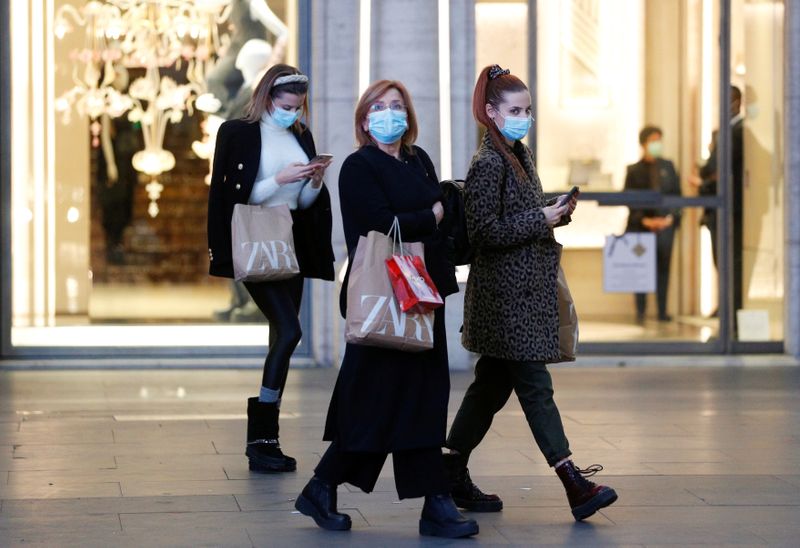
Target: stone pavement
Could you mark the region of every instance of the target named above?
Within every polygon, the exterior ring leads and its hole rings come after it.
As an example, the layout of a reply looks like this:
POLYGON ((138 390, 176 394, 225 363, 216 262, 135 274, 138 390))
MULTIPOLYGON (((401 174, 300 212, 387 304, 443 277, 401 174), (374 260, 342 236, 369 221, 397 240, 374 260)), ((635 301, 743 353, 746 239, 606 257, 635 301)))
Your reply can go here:
MULTIPOLYGON (((250 474, 243 454, 245 397, 256 393, 260 374, 255 370, 98 371, 0 372, 0 546, 287 546, 344 545, 383 546, 495 545, 646 546, 673 545, 800 545, 800 370, 796 367, 663 367, 589 368, 553 367, 556 395, 579 466, 602 462, 601 480, 618 490, 620 501, 581 524, 572 521, 561 486, 534 445, 518 403, 512 398, 470 463, 475 482, 506 500, 502 514, 476 514, 482 533, 472 540, 454 541, 418 537, 417 524, 422 500, 397 501, 388 463, 373 495, 340 487, 340 506, 353 515, 353 531, 340 533, 318 530, 310 519, 293 512, 293 501, 326 445, 319 440, 335 370, 292 370, 283 406, 282 445, 299 462, 297 473, 273 476, 250 474)), ((472 375, 453 373, 450 409, 453 414, 472 375)))

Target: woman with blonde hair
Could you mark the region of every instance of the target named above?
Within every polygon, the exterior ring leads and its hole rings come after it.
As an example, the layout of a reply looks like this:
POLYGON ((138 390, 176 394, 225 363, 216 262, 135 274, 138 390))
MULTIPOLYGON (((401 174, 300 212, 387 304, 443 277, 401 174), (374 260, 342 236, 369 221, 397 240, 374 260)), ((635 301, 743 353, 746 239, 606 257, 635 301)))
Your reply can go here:
POLYGON ((270 68, 257 85, 243 118, 224 122, 217 133, 208 206, 208 231, 210 275, 234 278, 231 247, 231 222, 235 204, 287 205, 292 212, 295 250, 301 274, 285 280, 265 282, 244 282, 246 289, 269 322, 269 348, 265 362, 259 396, 248 399, 247 455, 250 470, 257 472, 283 472, 296 470, 296 460, 283 454, 278 441, 280 401, 287 378, 290 358, 302 335, 298 317, 305 278, 334 279, 331 237, 332 220, 329 194, 323 182, 323 175, 330 161, 310 163, 316 154, 313 138, 308 128, 299 121, 302 114, 307 115, 308 77, 289 65, 279 64, 270 68))
MULTIPOLYGON (((350 517, 337 511, 336 486, 347 482, 367 492, 372 491, 388 454, 392 454, 397 492, 401 499, 425 497, 419 528, 420 534, 454 538, 477 534, 477 523, 462 516, 453 503, 444 471, 441 448, 445 439, 449 383, 449 375, 443 306, 435 311, 433 350, 414 353, 348 343, 329 408, 324 439, 332 442, 296 502, 296 509, 313 518, 320 527, 332 530, 350 530, 350 517)), ((453 268, 446 258, 444 237, 437 227, 443 216, 442 197, 435 169, 426 151, 414 144, 418 132, 416 115, 407 89, 398 81, 381 80, 370 85, 360 98, 355 113, 355 131, 359 148, 346 159, 340 173, 339 188, 343 226, 351 263, 359 238, 371 231, 387 233, 397 218, 404 241, 424 243, 426 266, 442 297, 458 291, 453 268)), ((342 290, 342 315, 345 309, 348 272, 342 290)))

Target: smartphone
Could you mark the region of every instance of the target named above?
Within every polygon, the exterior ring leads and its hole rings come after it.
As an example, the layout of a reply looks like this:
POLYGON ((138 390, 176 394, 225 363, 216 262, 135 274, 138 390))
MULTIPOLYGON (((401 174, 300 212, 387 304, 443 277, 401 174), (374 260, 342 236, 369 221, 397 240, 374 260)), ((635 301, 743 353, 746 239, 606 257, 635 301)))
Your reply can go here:
POLYGON ((329 153, 322 153, 318 154, 309 161, 309 164, 320 163, 325 163, 333 159, 333 155, 329 153))
POLYGON ((573 187, 565 197, 559 204, 559 206, 563 205, 567 203, 573 199, 573 197, 574 197, 580 193, 580 190, 578 186, 573 186, 573 187))

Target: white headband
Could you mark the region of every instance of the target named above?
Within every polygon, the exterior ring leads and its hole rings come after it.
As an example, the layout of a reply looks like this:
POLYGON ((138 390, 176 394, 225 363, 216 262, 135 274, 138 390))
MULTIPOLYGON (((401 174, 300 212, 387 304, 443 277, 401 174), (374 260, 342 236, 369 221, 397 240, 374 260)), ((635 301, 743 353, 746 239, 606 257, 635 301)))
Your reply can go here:
POLYGON ((281 76, 274 81, 273 86, 274 87, 281 85, 293 83, 307 83, 309 79, 306 75, 300 74, 294 74, 290 75, 281 76))

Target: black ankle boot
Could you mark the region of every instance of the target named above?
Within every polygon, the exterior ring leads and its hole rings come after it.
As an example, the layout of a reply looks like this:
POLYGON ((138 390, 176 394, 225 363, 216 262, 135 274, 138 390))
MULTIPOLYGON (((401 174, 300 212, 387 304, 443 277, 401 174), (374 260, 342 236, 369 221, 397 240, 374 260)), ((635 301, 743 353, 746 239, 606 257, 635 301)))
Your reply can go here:
POLYGON ((419 524, 419 531, 421 535, 449 538, 461 538, 476 535, 479 531, 479 526, 475 520, 464 517, 459 511, 450 495, 431 495, 426 496, 419 524))
POLYGON ((584 470, 577 468, 571 460, 556 468, 556 472, 565 488, 572 513, 576 521, 580 521, 589 517, 597 511, 614 503, 618 497, 614 489, 603 485, 598 485, 585 478, 592 476, 603 469, 601 465, 593 465, 584 470))
POLYGON ((452 497, 457 507, 476 512, 497 512, 502 510, 503 503, 499 496, 492 494, 484 494, 472 481, 467 466, 467 459, 461 454, 450 453, 443 455, 445 469, 450 485, 452 497))
POLYGON ((278 439, 279 427, 278 423, 279 411, 276 403, 270 403, 260 402, 257 397, 248 398, 248 422, 246 455, 249 460, 249 467, 250 471, 266 473, 296 471, 296 459, 283 454, 278 439))
POLYGON ((295 508, 304 515, 312 517, 318 526, 324 529, 340 531, 349 530, 352 524, 350 516, 337 512, 337 495, 336 486, 325 482, 315 476, 307 484, 295 502, 295 508))

